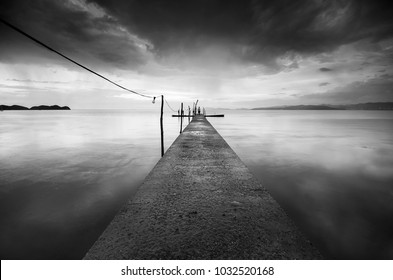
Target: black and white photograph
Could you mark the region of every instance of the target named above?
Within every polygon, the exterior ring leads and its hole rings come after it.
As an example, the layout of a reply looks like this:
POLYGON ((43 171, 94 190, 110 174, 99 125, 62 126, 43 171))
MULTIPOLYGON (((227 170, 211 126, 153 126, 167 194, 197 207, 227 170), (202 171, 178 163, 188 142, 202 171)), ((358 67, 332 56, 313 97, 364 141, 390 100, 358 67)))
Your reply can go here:
MULTIPOLYGON (((233 269, 214 264, 214 260, 308 260, 392 261, 393 257, 393 7, 392 1, 347 0, 2 0, 0 6, 0 260, 116 260, 210 260, 211 268, 204 278, 235 275, 233 269)), ((277 267, 249 267, 251 275, 274 277, 277 267)), ((130 262, 121 275, 139 275, 130 262)))

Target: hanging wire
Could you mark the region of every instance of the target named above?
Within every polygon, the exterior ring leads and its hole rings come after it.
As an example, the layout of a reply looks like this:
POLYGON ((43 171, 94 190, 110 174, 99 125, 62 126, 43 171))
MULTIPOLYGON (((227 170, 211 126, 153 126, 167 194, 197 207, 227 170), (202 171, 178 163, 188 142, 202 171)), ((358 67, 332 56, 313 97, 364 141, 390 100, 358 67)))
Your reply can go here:
POLYGON ((156 97, 140 93, 122 86, 113 81, 98 73, 79 63, 56 50, 50 47, 44 43, 35 38, 18 28, 1 18, 0 17, 0 21, 11 28, 25 36, 34 41, 40 45, 53 52, 68 60, 73 63, 90 72, 107 81, 122 89, 137 95, 148 98, 154 98, 153 102, 154 104, 155 98, 156 97))
POLYGON ((178 112, 172 108, 167 101, 165 97, 164 99, 167 105, 173 112, 178 112))

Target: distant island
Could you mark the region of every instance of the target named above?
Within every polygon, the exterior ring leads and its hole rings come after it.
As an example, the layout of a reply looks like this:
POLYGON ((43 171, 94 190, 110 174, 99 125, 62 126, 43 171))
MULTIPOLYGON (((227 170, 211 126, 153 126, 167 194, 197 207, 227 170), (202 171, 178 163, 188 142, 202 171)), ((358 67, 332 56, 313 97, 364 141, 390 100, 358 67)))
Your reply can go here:
POLYGON ((4 105, 0 105, 0 111, 7 110, 71 110, 68 106, 64 106, 54 105, 48 106, 50 105, 44 105, 34 106, 30 108, 18 105, 10 105, 12 106, 4 105))
POLYGON ((323 104, 319 105, 303 105, 283 106, 265 107, 253 108, 250 110, 393 110, 393 102, 371 102, 369 103, 350 104, 344 105, 334 105, 326 104, 328 105, 323 104))

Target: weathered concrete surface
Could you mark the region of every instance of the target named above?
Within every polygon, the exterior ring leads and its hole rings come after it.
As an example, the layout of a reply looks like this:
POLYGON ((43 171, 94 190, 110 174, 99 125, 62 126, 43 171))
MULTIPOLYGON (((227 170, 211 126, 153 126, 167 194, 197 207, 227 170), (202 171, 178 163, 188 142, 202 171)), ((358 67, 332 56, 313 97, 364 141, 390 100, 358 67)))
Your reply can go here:
POLYGON ((204 117, 194 119, 177 139, 147 177, 134 198, 127 202, 87 254, 84 259, 319 259, 321 255, 299 231, 276 202, 254 177, 230 147, 204 117))

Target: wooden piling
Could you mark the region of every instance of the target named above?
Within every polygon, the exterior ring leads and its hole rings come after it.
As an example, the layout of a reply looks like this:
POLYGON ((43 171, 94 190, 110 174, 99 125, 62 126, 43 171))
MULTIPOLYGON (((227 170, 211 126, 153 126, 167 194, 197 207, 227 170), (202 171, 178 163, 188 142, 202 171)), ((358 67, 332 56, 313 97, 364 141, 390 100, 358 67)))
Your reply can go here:
POLYGON ((164 101, 164 97, 165 96, 161 95, 161 112, 160 121, 161 137, 161 157, 163 157, 164 153, 164 139, 163 122, 163 111, 164 101))
POLYGON ((180 116, 181 117, 180 124, 180 133, 182 133, 182 129, 183 119, 183 103, 181 103, 180 116))

